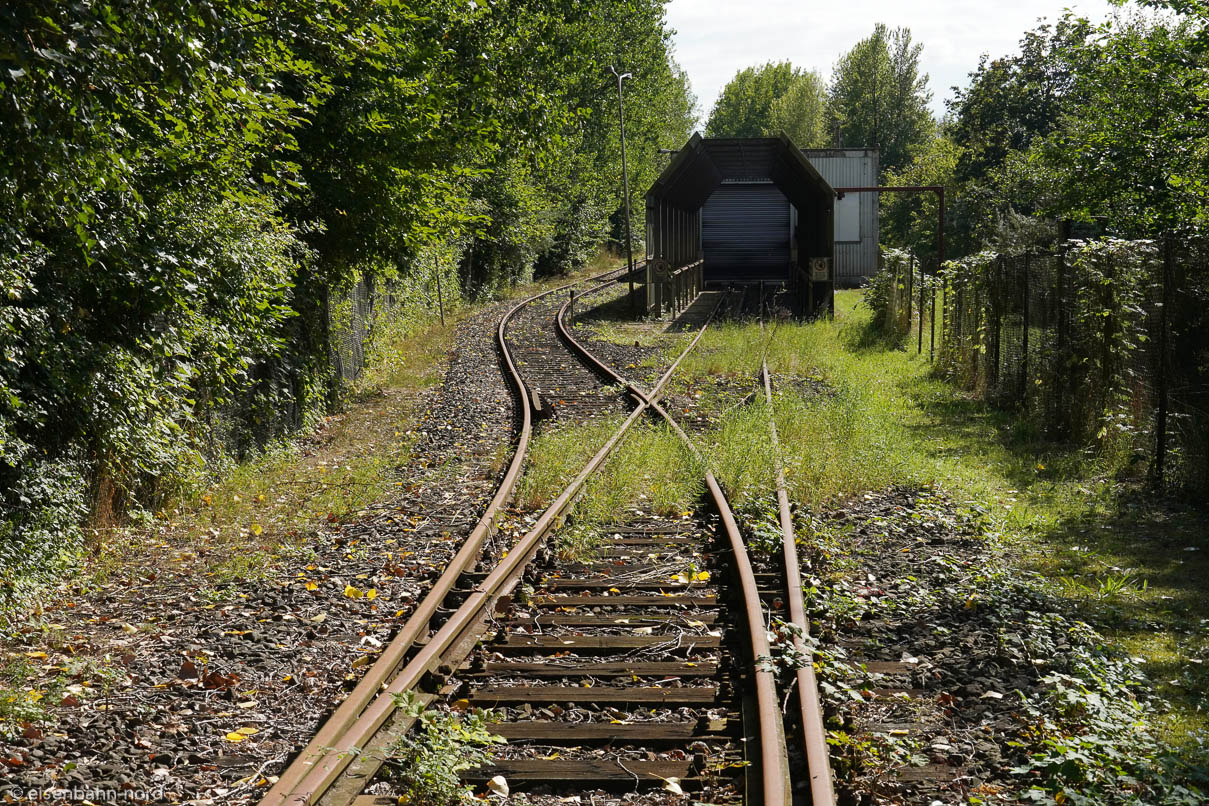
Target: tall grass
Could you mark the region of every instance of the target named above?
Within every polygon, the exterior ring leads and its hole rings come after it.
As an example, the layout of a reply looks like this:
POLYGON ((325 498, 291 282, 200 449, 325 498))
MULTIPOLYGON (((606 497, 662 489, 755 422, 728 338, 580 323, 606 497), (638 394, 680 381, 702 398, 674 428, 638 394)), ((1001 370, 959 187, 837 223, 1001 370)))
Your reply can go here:
MULTIPOLYGON (((902 354, 855 349, 868 315, 848 304, 836 322, 784 323, 763 329, 751 324, 727 324, 708 331, 700 349, 686 362, 686 384, 707 376, 755 376, 764 357, 775 377, 823 379, 834 393, 808 396, 791 385, 776 389, 773 409, 781 439, 791 497, 802 504, 815 505, 888 484, 930 476, 920 466, 915 443, 904 429, 912 413, 900 385, 906 377, 915 377, 919 368, 904 362, 902 354)), ((717 427, 706 436, 711 466, 737 505, 767 494, 774 482, 774 456, 768 440, 768 410, 761 393, 756 402, 722 413, 717 427)))
MULTIPOLYGON (((839 292, 835 321, 780 324, 772 335, 751 324, 712 327, 686 365, 680 388, 707 386, 710 376, 753 377, 764 354, 779 384, 773 407, 785 453, 791 499, 803 506, 824 505, 894 484, 943 486, 956 500, 972 502, 1013 549, 1013 562, 1054 580, 1054 595, 1071 597, 1119 648, 1145 658, 1156 688, 1172 707, 1163 719, 1164 737, 1175 746, 1193 747, 1208 723, 1203 712, 1203 692, 1209 689, 1209 673, 1188 658, 1209 658, 1209 639, 1203 634, 1209 611, 1202 580, 1209 571, 1209 533, 1203 513, 1168 507, 1138 494, 1127 464, 1118 453, 1047 441, 1030 418, 992 407, 944 380, 927 358, 886 340, 872 324, 872 312, 860 304, 859 292, 839 292), (1078 591, 1116 577, 1141 580, 1125 597, 1093 609, 1078 591), (830 388, 829 394, 804 395, 786 381, 796 377, 822 378, 830 388)), ((758 402, 725 412, 717 406, 718 425, 701 437, 711 465, 738 505, 771 491, 772 457, 766 448, 767 410, 758 402)))
POLYGON ((726 489, 732 504, 741 505, 753 499, 767 496, 775 481, 773 448, 768 439, 768 408, 762 401, 746 406, 733 408, 723 415, 717 427, 707 435, 707 460, 719 481, 726 489))
MULTIPOLYGON (((569 513, 569 524, 558 529, 554 545, 566 561, 584 561, 595 555, 603 537, 602 528, 630 520, 639 514, 671 517, 693 510, 704 489, 700 465, 673 432, 664 425, 639 422, 634 425, 601 468, 587 484, 569 513)), ((528 466, 518 489, 518 505, 529 510, 549 506, 565 486, 590 460, 621 422, 622 417, 614 416, 577 424, 567 424, 539 435, 533 442, 528 466)))
POLYGON ((516 501, 518 507, 529 510, 543 509, 553 502, 564 487, 587 463, 622 422, 622 416, 609 416, 595 419, 582 424, 567 424, 544 430, 532 439, 527 465, 518 487, 516 501))
POLYGON ((698 463, 676 435, 666 425, 641 422, 636 424, 602 469, 589 483, 583 497, 578 501, 573 514, 580 523, 611 524, 622 522, 632 517, 635 509, 662 516, 672 516, 694 508, 703 491, 703 473, 698 463))
MULTIPOLYGON (((630 517, 635 508, 661 515, 671 515, 692 508, 702 489, 700 466, 671 430, 661 424, 638 422, 633 426, 601 468, 587 483, 583 494, 573 507, 572 518, 582 524, 608 524, 621 522, 630 517)), ((524 509, 539 509, 548 506, 621 424, 621 416, 612 416, 578 424, 569 424, 543 433, 533 440, 528 465, 518 488, 517 505, 524 509)))

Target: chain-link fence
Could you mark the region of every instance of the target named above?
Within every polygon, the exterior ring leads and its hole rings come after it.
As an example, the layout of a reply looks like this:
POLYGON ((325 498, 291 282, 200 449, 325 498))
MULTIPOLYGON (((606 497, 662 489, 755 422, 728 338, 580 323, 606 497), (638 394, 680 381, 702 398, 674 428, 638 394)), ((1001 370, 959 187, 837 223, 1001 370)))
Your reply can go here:
POLYGON ((366 350, 372 335, 376 312, 381 313, 386 301, 379 298, 371 278, 363 275, 348 291, 329 301, 328 310, 328 328, 332 370, 335 377, 346 382, 357 380, 365 366, 366 350))
POLYGON ((939 284, 935 274, 926 272, 923 263, 909 252, 897 249, 887 249, 882 252, 881 266, 866 293, 871 293, 879 298, 871 301, 872 306, 882 318, 879 324, 881 331, 893 340, 906 340, 908 349, 934 357, 938 338, 938 307, 943 301, 939 293, 939 284))
POLYGON ((1026 410, 1050 438, 1126 448, 1130 465, 1147 471, 1156 484, 1182 488, 1204 500, 1209 494, 1209 241, 1171 236, 1157 241, 1072 241, 1055 253, 1008 255, 982 253, 948 263, 939 278, 923 272, 915 260, 886 259, 889 290, 886 319, 908 335, 909 346, 932 355, 951 378, 989 402, 1026 410))
POLYGON ((327 303, 327 327, 332 377, 340 383, 355 381, 365 370, 374 341, 384 329, 411 330, 423 323, 439 318, 443 323, 446 313, 461 305, 462 301, 456 275, 446 266, 441 271, 394 278, 384 281, 375 279, 373 275, 364 274, 346 291, 332 296, 327 303))

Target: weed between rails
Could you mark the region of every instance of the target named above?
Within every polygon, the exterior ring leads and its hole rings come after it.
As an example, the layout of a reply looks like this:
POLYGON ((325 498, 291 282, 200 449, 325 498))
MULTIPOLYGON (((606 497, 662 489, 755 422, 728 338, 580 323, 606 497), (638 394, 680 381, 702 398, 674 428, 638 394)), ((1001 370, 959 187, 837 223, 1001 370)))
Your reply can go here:
MULTIPOLYGON (((632 427, 598 473, 591 478, 556 536, 555 549, 568 561, 590 560, 603 536, 601 528, 631 520, 636 515, 676 516, 693 508, 703 492, 702 473, 696 460, 667 425, 638 422, 632 427)), ((519 507, 532 510, 547 507, 567 483, 577 474, 622 422, 621 417, 607 417, 580 424, 567 424, 545 431, 533 440, 528 467, 519 485, 517 500, 519 507)))
POLYGON ((403 714, 416 720, 417 726, 402 737, 388 750, 389 770, 404 788, 405 796, 398 799, 413 806, 445 806, 476 802, 472 787, 461 783, 459 773, 488 762, 487 749, 506 740, 490 732, 490 726, 497 718, 492 712, 478 709, 450 710, 434 708, 426 710, 410 692, 395 696, 396 703, 403 714))

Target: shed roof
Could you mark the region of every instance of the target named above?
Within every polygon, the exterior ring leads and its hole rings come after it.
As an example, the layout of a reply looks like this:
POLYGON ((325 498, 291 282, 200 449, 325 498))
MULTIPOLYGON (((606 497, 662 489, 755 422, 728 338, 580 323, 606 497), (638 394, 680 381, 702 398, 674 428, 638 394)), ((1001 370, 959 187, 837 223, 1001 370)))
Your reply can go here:
POLYGON ((772 181, 799 210, 835 197, 831 187, 786 135, 766 138, 704 138, 695 133, 647 192, 647 199, 689 211, 699 209, 719 185, 726 181, 772 181))

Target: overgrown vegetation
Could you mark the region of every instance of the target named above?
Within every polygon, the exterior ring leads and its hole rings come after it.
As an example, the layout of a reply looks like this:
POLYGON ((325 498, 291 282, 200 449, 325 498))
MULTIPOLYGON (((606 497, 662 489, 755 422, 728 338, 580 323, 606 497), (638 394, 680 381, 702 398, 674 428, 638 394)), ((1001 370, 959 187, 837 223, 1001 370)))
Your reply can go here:
POLYGON ((1209 426, 1203 402, 1209 390, 1205 303, 1209 298, 1209 241, 1189 236, 1164 238, 1161 242, 1105 238, 1067 241, 1056 250, 1001 254, 985 251, 946 263, 940 276, 923 272, 922 265, 901 250, 884 250, 882 270, 865 289, 865 303, 873 310, 874 335, 890 345, 936 355, 938 372, 981 399, 1020 413, 1033 431, 1050 439, 1081 444, 1115 466, 1120 476, 1146 482, 1155 492, 1179 494, 1194 502, 1204 500, 1209 487, 1209 457, 1203 437, 1209 426))
MULTIPOLYGON (((1055 241, 1057 231, 1052 224, 1039 233, 1040 218, 1072 221, 1077 237, 1107 235, 1124 239, 1156 238, 1163 233, 1203 229, 1209 204, 1205 155, 1209 140, 1200 111, 1209 95, 1207 14, 1203 4, 1149 0, 1098 25, 1070 11, 1023 34, 1016 53, 984 57, 949 105, 949 116, 933 137, 916 142, 901 167, 886 177, 887 184, 943 184, 947 191, 946 245, 948 257, 964 257, 986 249, 1011 254, 1055 241)), ((936 271, 936 208, 932 194, 895 195, 883 199, 882 238, 884 245, 910 249, 936 271)))
POLYGON ((623 522, 632 517, 634 507, 640 508, 643 513, 664 516, 674 516, 691 509, 704 490, 698 463, 676 434, 664 424, 637 423, 602 469, 586 486, 585 494, 572 511, 573 516, 578 522, 605 525, 623 522))
MULTIPOLYGON (((886 340, 858 292, 839 292, 835 322, 781 323, 770 337, 751 324, 713 327, 685 364, 682 383, 690 386, 714 378, 744 379, 755 390, 754 370, 765 350, 773 373, 781 379, 774 404, 793 501, 808 511, 891 485, 943 488, 959 500, 976 502, 994 517, 1007 555, 1004 567, 1040 572, 1027 586, 1060 603, 1062 611, 1082 617, 1128 655, 1141 659, 1157 697, 1145 706, 1157 745, 1195 756, 1207 724, 1203 715, 1209 680, 1203 665, 1209 662, 1209 610, 1197 592, 1203 574, 1208 570, 1205 516, 1174 503, 1135 495, 1136 485, 1119 474, 1122 456, 1049 440, 1028 419, 968 397, 935 374, 927 359, 886 340), (813 379, 817 384, 793 384, 793 379, 813 379)), ((772 478, 771 458, 749 448, 763 417, 755 402, 726 411, 744 395, 738 392, 709 404, 718 425, 700 438, 718 444, 710 453, 720 478, 741 498, 750 491, 749 507, 767 508, 767 480, 772 478)))
MULTIPOLYGON (((570 511, 567 525, 558 531, 556 546, 566 558, 580 560, 591 556, 600 540, 602 527, 631 520, 639 509, 641 514, 671 517, 693 510, 704 489, 699 464, 673 431, 661 423, 638 422, 633 426, 597 474, 592 477, 570 511)), ((566 484, 581 470, 622 422, 620 417, 595 418, 583 424, 568 423, 546 431, 534 439, 526 472, 520 483, 517 501, 525 509, 540 509, 550 504, 566 484)))
POLYGON ((661 1, 589 4, 390 2, 276 4, 259 0, 236 0, 169 7, 155 2, 61 4, 47 1, 6 6, 0 13, 0 98, 12 123, 0 129, 0 333, 0 595, 10 602, 18 586, 53 573, 80 553, 85 517, 102 528, 140 511, 151 512, 234 460, 254 455, 284 435, 314 425, 331 404, 339 386, 332 350, 345 323, 348 292, 356 283, 390 290, 404 319, 429 306, 435 280, 443 283, 445 300, 478 298, 520 280, 581 266, 618 229, 619 146, 605 66, 633 72, 626 105, 632 188, 639 194, 659 168, 657 148, 678 145, 688 135, 693 101, 683 74, 672 60, 661 1))
POLYGON ((493 717, 491 712, 474 709, 463 711, 424 708, 412 695, 396 695, 396 702, 402 714, 417 721, 416 726, 402 737, 388 752, 390 764, 400 770, 407 803, 417 806, 448 806, 452 803, 476 803, 472 787, 460 783, 459 774, 489 761, 486 749, 505 740, 489 731, 493 717))
MULTIPOLYGON (((1198 803, 1209 773, 1196 746, 1173 749, 1162 740, 1153 713, 1158 701, 1136 658, 1106 644, 1104 637, 1080 618, 1073 603, 1059 599, 1043 578, 1005 564, 1005 541, 1013 538, 999 515, 959 506, 942 495, 924 489, 910 496, 911 507, 891 506, 886 514, 861 517, 855 530, 819 517, 803 516, 802 531, 812 536, 805 551, 814 575, 807 591, 809 608, 825 636, 858 634, 861 620, 932 625, 932 630, 913 630, 904 651, 912 657, 911 643, 941 647, 958 643, 965 658, 944 669, 940 704, 957 713, 971 709, 979 717, 968 725, 1002 747, 1004 765, 982 763, 983 785, 970 794, 970 803, 995 802, 1010 793, 1012 801, 1087 804, 1198 803), (920 555, 896 571, 888 558, 906 551, 920 555), (937 530, 959 538, 948 548, 937 530), (980 676, 969 692, 971 666, 980 676)), ((821 648, 821 686, 833 712, 830 741, 847 778, 877 786, 880 778, 892 783, 894 766, 927 763, 927 750, 886 734, 860 738, 844 726, 843 714, 880 685, 839 645, 821 648)), ((958 717, 944 733, 959 743, 964 720, 958 717)))

